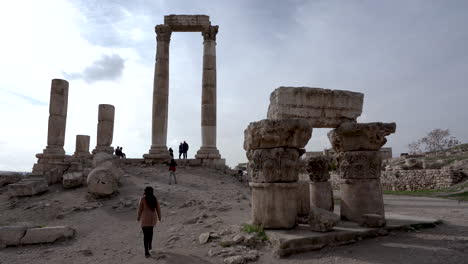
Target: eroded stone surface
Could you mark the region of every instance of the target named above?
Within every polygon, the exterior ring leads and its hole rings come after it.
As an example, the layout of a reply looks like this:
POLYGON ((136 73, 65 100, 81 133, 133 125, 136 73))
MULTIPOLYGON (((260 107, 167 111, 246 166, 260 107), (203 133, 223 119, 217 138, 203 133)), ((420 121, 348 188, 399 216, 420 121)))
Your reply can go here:
POLYGON ((384 215, 384 209, 382 189, 381 188, 380 179, 343 179, 340 184, 341 198, 340 211, 341 219, 348 220, 355 222, 359 222, 364 214, 369 214, 384 215))
POLYGON ((6 246, 15 246, 20 244, 21 239, 24 235, 26 231, 27 228, 24 226, 1 226, 0 229, 0 241, 4 242, 6 246))
POLYGON ((302 87, 279 87, 272 92, 270 96, 270 104, 268 110, 268 119, 302 118, 307 119, 314 128, 335 128, 345 122, 355 122, 357 117, 361 116, 364 95, 361 93, 339 90, 334 90, 318 88, 302 87))
POLYGON ((297 207, 297 193, 298 185, 296 182, 292 183, 257 183, 251 182, 249 184, 252 188, 252 208, 251 210, 252 224, 261 225, 265 228, 284 228, 288 229, 294 227, 296 223, 297 207))
POLYGON ((22 175, 20 173, 16 172, 0 172, 0 187, 5 185, 14 183, 18 182, 22 179, 22 175))
POLYGON ((8 185, 8 192, 9 192, 11 196, 30 196, 42 193, 48 190, 48 186, 46 180, 37 178, 38 179, 26 179, 16 183, 8 185))
POLYGON ((74 236, 75 232, 72 228, 65 226, 56 226, 54 227, 34 228, 28 229, 25 235, 21 240, 21 244, 25 245, 29 244, 50 243, 54 242, 59 239, 64 238, 70 238, 74 236))
POLYGON ((63 176, 62 183, 64 188, 74 188, 79 187, 83 185, 83 173, 81 172, 71 172, 69 173, 65 173, 63 176))
POLYGON ((364 214, 359 221, 358 224, 363 227, 377 228, 382 227, 386 225, 386 221, 384 217, 382 215, 370 214, 364 214))
POLYGON ((344 123, 337 128, 328 133, 328 137, 335 151, 339 152, 368 150, 373 151, 379 150, 387 141, 385 137, 395 132, 396 130, 396 123, 386 123, 376 122, 374 123, 344 123))
POLYGON ((299 181, 298 184, 299 184, 298 189, 298 203, 297 208, 298 206, 297 214, 300 216, 305 216, 309 214, 311 204, 310 203, 310 195, 309 182, 307 181, 299 181))
POLYGON ((299 158, 302 153, 299 149, 291 148, 273 148, 271 149, 259 149, 247 151, 247 156, 249 161, 247 167, 248 172, 253 182, 293 182, 298 180, 299 169, 299 158))
POLYGON ((306 173, 309 175, 309 179, 313 182, 323 182, 327 181, 330 177, 329 170, 330 168, 330 164, 332 160, 330 157, 326 156, 317 156, 313 157, 308 157, 304 160, 306 173))
POLYGON ((268 148, 286 147, 295 148, 304 148, 311 137, 312 133, 312 128, 306 120, 302 119, 291 119, 271 120, 266 119, 256 122, 251 122, 244 132, 244 149, 248 150, 268 148))
POLYGON ((309 221, 310 229, 314 231, 322 232, 326 232, 331 230, 338 224, 340 217, 334 213, 326 210, 320 209, 322 208, 311 207, 311 209, 309 213, 309 221))
POLYGON ((334 208, 333 190, 332 187, 331 183, 327 181, 328 182, 310 182, 309 185, 309 195, 310 193, 309 199, 310 207, 315 207, 323 209, 329 211, 333 212, 334 208))
POLYGON ((205 15, 176 15, 172 14, 164 17, 164 24, 168 26, 174 31, 187 32, 195 32, 202 31, 211 25, 210 21, 209 16, 205 15))
POLYGON ((382 158, 378 151, 347 151, 339 154, 337 158, 338 164, 338 169, 340 177, 344 179, 373 179, 380 178, 382 162, 382 158))

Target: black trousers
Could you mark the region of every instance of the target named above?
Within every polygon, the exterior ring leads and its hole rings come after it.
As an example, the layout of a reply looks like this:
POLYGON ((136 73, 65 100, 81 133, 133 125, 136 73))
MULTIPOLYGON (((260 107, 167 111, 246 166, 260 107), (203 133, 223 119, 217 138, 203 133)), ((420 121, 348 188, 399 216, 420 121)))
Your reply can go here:
POLYGON ((154 227, 153 226, 150 226, 146 227, 142 227, 142 229, 144 237, 144 243, 145 253, 149 253, 149 250, 152 248, 153 232, 154 227))

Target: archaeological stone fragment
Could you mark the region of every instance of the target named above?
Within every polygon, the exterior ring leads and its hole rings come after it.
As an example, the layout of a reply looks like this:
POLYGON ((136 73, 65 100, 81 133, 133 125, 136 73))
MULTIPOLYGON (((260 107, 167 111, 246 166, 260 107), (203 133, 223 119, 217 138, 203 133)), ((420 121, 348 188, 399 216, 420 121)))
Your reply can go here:
POLYGON ((313 182, 325 182, 329 180, 330 176, 329 172, 330 166, 332 160, 330 157, 326 156, 317 156, 315 157, 307 157, 304 161, 305 171, 308 175, 310 180, 313 182))
POLYGON ((334 213, 320 208, 312 207, 309 213, 309 225, 311 230, 313 231, 322 232, 326 232, 331 230, 338 224, 339 220, 339 216, 334 213))
POLYGON ((247 165, 247 169, 252 181, 255 182, 294 182, 298 180, 300 157, 300 155, 304 152, 299 149, 291 148, 273 148, 269 149, 259 149, 247 151, 247 156, 249 161, 247 165))
POLYGON ((270 104, 268 110, 268 119, 277 119, 300 118, 307 119, 313 128, 335 128, 345 122, 356 122, 356 118, 360 116, 362 112, 364 94, 360 93, 340 90, 334 90, 318 88, 302 87, 279 87, 272 92, 270 96, 270 104))
POLYGON ((306 120, 302 119, 291 119, 271 120, 266 119, 256 122, 251 122, 244 132, 244 149, 246 150, 270 148, 284 147, 295 148, 304 148, 311 137, 312 133, 312 128, 306 120))
POLYGON ((384 210, 383 197, 380 179, 342 179, 340 183, 341 197, 340 212, 342 220, 347 220, 355 222, 359 222, 364 214, 374 214, 384 216, 384 210))
POLYGON ((310 207, 315 207, 323 209, 329 211, 333 212, 334 208, 334 204, 333 191, 331 183, 327 181, 328 182, 310 182, 308 188, 309 186, 309 201, 310 207))
POLYGON ((297 182, 289 183, 260 183, 250 182, 249 184, 252 189, 252 207, 251 214, 252 224, 261 225, 265 228, 283 228, 288 229, 294 227, 296 223, 297 207, 297 196, 298 184, 297 182))
POLYGON ((338 154, 337 160, 338 162, 339 174, 342 179, 375 179, 380 178, 381 173, 382 159, 378 152, 374 151, 346 151, 338 154))
POLYGON ((367 150, 372 151, 378 151, 387 141, 386 136, 396 132, 396 123, 386 123, 376 122, 374 123, 343 123, 337 128, 329 132, 328 133, 328 137, 335 151, 339 152, 367 150))

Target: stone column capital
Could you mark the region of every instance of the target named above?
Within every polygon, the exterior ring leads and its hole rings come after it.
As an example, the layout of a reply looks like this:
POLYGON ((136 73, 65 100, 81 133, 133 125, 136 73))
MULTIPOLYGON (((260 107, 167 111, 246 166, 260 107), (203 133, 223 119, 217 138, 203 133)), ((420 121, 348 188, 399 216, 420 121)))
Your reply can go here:
POLYGON ((216 34, 217 36, 219 26, 215 25, 217 26, 211 26, 207 27, 207 29, 202 32, 202 36, 204 37, 204 41, 216 41, 216 34))
POLYGON ((157 35, 157 41, 165 41, 169 42, 171 37, 172 30, 170 26, 164 25, 160 24, 162 25, 158 25, 155 27, 155 31, 157 35))

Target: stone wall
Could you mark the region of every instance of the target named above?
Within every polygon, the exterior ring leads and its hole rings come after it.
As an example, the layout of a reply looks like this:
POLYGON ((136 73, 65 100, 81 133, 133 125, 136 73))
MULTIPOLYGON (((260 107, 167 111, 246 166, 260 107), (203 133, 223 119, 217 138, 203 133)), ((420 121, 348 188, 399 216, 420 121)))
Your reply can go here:
MULTIPOLYGON (((463 173, 446 169, 422 169, 420 170, 407 170, 385 171, 381 171, 381 182, 383 190, 403 191, 406 190, 434 190, 447 188, 464 180, 468 179, 467 175, 463 173)), ((338 190, 339 188, 339 177, 337 172, 332 172, 330 181, 331 181, 333 189, 338 190)))

